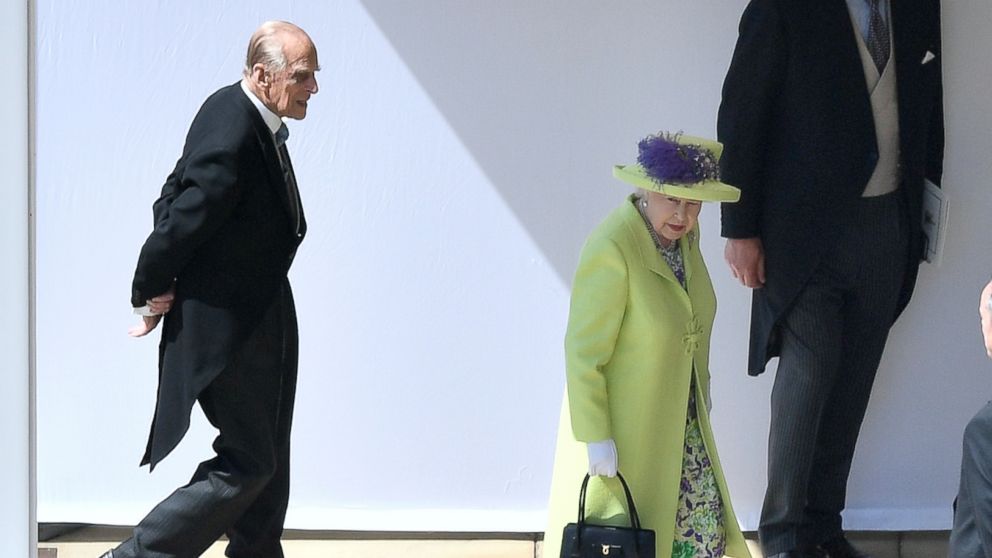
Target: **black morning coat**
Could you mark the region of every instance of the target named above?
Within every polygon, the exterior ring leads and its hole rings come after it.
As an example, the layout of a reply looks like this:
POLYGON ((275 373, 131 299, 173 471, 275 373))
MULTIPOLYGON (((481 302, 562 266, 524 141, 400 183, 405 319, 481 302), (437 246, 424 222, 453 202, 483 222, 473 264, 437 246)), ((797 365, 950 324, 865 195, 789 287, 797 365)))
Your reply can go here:
POLYGON ((175 280, 176 297, 172 311, 165 316, 159 355, 159 381, 156 409, 143 462, 153 467, 174 449, 189 428, 191 410, 198 394, 222 371, 261 319, 283 284, 288 287, 287 274, 307 227, 301 211, 298 231, 290 217, 287 187, 271 132, 238 83, 220 89, 205 101, 190 126, 182 154, 153 207, 155 228, 143 244, 134 274, 131 304, 139 308, 148 299, 166 292, 175 280))
MULTIPOLYGON (((845 0, 752 0, 743 13, 736 48, 725 80, 718 120, 718 139, 726 145, 720 160, 723 180, 742 189, 741 202, 722 206, 722 235, 729 238, 761 237, 766 255, 766 275, 776 280, 753 293, 749 365, 749 374, 761 374, 768 360, 779 353, 776 325, 813 272, 824 248, 832 242, 832 231, 845 226, 874 169, 878 156, 871 104, 853 27, 845 0)), ((911 298, 925 241, 920 228, 924 176, 939 185, 942 172, 943 128, 939 0, 891 0, 891 15, 899 108, 901 185, 899 192, 904 198, 910 242, 909 262, 895 319, 911 298)))

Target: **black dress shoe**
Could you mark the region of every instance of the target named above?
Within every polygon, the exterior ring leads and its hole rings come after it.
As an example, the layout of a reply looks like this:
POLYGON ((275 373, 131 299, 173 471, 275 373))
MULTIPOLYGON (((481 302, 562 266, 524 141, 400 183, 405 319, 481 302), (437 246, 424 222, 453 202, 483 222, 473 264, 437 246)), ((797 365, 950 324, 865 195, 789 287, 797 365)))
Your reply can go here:
POLYGON ((870 555, 859 550, 855 547, 842 535, 822 543, 820 547, 825 550, 829 558, 872 558, 870 555))

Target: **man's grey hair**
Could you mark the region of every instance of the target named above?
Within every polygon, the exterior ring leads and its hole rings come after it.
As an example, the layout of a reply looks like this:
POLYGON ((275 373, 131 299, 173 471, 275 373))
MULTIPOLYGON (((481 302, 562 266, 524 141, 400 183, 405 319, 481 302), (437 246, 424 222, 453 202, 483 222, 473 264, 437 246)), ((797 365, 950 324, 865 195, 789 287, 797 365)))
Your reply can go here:
POLYGON ((285 34, 298 29, 295 25, 284 21, 269 21, 264 23, 253 34, 249 43, 243 75, 249 77, 255 64, 262 64, 270 72, 278 72, 287 68, 287 61, 283 49, 285 34))

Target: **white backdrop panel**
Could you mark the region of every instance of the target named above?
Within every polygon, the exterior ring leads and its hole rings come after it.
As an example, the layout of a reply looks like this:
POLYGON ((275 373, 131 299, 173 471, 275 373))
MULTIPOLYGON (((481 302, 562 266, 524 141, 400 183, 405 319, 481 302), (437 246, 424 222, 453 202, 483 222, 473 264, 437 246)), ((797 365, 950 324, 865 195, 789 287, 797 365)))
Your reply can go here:
POLYGON ((0 92, 0 121, 7 122, 7 132, 0 141, 0 168, 5 169, 3 185, 0 189, 0 281, 0 342, 0 380, 4 386, 0 398, 0 437, 3 447, 3 457, 0 461, 0 474, 5 480, 0 510, 0 548, 6 554, 33 558, 36 554, 37 531, 35 523, 34 428, 34 382, 31 374, 29 321, 30 309, 29 214, 30 149, 29 132, 30 81, 29 50, 30 40, 28 6, 24 3, 6 3, 0 6, 0 49, 7 54, 12 85, 0 92))
MULTIPOLYGON (((288 527, 329 529, 542 530, 563 379, 561 345, 571 275, 584 236, 626 193, 609 175, 610 164, 631 160, 637 138, 662 127, 713 136, 722 80, 732 51, 743 0, 684 2, 378 0, 127 3, 99 0, 81 5, 38 1, 37 193, 38 199, 38 520, 132 523, 191 474, 195 462, 208 457, 212 432, 196 411, 188 439, 150 477, 137 466, 155 401, 155 341, 127 339, 129 282, 138 250, 151 225, 150 205, 179 154, 188 123, 207 94, 238 79, 248 34, 264 19, 291 19, 310 31, 321 56, 320 90, 305 121, 291 124, 291 146, 311 230, 292 271, 301 328, 300 379, 294 430, 294 482, 288 527)), ((961 428, 986 397, 988 367, 978 337, 974 301, 991 265, 986 251, 972 249, 991 203, 980 184, 989 173, 989 118, 983 94, 990 84, 976 53, 987 49, 988 6, 978 0, 946 2, 944 17, 949 131, 946 186, 954 206, 943 267, 923 269, 915 302, 893 331, 854 467, 849 500, 848 528, 947 528, 956 484, 961 428)), ((712 206, 702 216, 703 242, 720 301, 713 353, 715 425, 739 517, 747 528, 755 528, 762 495, 771 372, 756 380, 744 376, 749 298, 722 267, 717 210, 712 206)))

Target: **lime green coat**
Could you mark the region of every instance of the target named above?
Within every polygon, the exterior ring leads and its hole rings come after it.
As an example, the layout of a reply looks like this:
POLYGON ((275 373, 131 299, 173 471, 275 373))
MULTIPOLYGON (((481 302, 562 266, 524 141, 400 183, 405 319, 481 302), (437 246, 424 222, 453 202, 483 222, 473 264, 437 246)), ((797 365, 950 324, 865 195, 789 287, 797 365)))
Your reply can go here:
MULTIPOLYGON (((618 450, 620 470, 631 487, 643 527, 656 530, 658 558, 670 556, 680 484, 690 379, 695 370, 699 421, 723 501, 728 541, 727 556, 750 557, 733 511, 704 402, 708 400, 710 335, 716 308, 714 292, 698 246, 698 240, 680 239, 688 288, 687 293, 657 251, 640 214, 629 199, 592 232, 584 246, 574 280, 565 342, 567 395, 561 414, 544 551, 546 557, 558 556, 562 529, 566 523, 576 521, 578 490, 588 464, 584 443, 614 438, 618 450)), ((619 482, 595 476, 589 484, 586 515, 604 524, 627 525, 619 482)))

